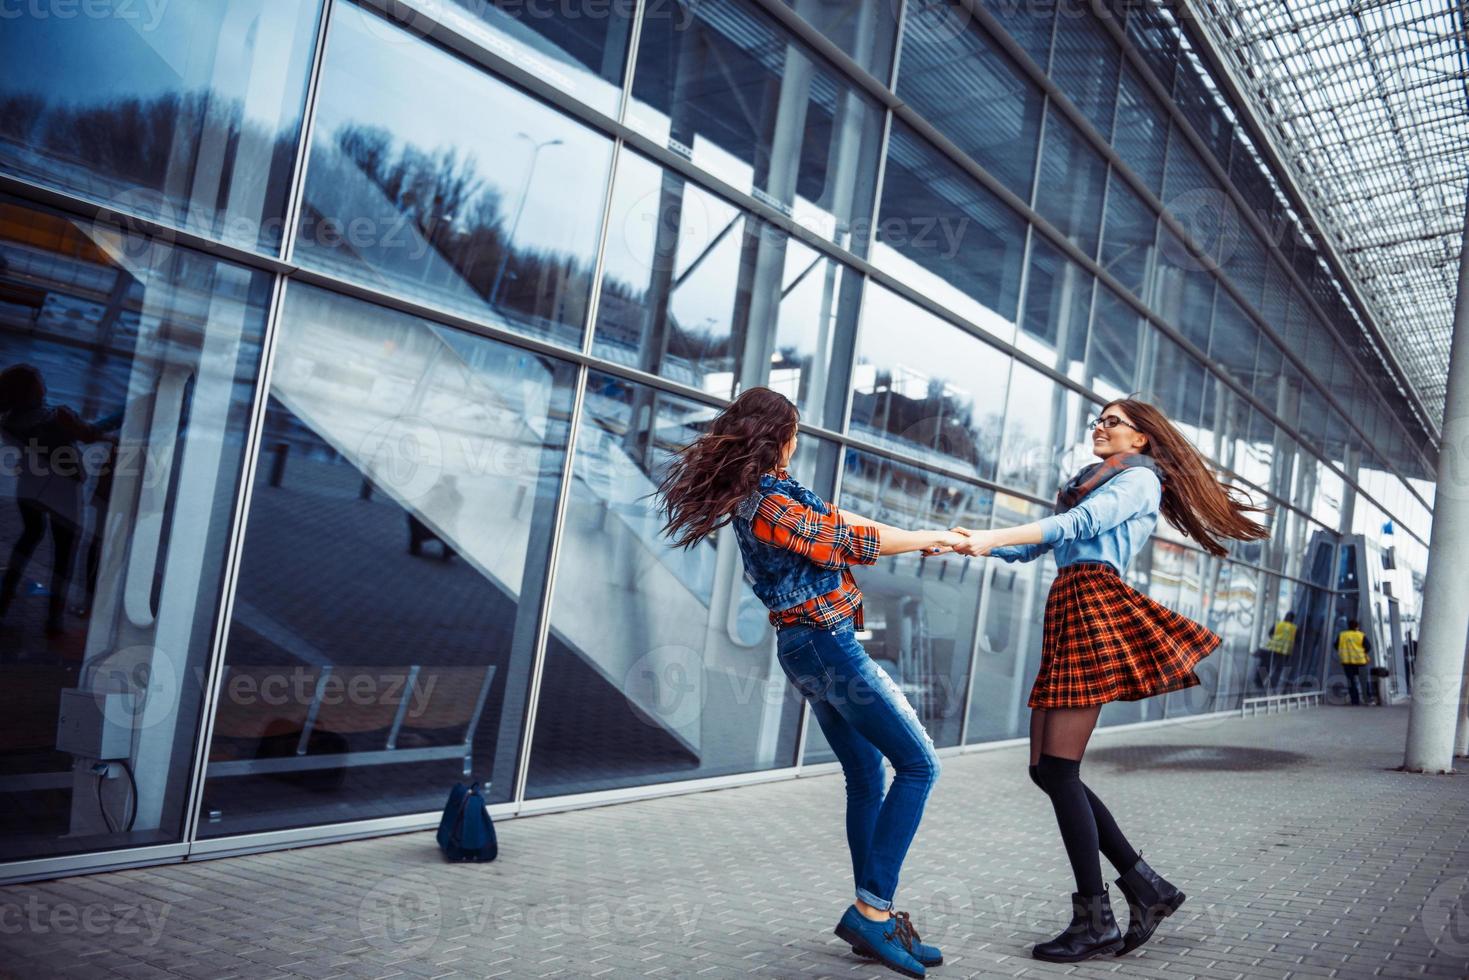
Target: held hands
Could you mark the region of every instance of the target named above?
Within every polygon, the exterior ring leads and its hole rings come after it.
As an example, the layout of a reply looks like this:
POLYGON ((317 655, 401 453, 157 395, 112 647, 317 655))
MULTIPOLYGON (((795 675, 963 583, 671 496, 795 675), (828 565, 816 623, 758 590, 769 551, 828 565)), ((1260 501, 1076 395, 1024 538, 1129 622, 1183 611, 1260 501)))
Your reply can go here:
POLYGON ((961 551, 968 539, 969 532, 961 528, 956 528, 949 531, 935 531, 934 535, 936 543, 924 549, 920 554, 924 557, 928 557, 961 551))
POLYGON ((978 557, 987 556, 996 545, 994 531, 974 531, 961 527, 956 527, 951 530, 962 536, 961 543, 952 549, 957 553, 969 557, 978 557))

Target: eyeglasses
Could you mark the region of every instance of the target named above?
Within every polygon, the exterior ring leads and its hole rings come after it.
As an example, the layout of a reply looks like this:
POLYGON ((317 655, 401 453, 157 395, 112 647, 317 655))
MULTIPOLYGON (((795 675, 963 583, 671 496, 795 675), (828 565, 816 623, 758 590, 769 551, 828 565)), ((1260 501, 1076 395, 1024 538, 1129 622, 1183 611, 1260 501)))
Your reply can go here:
POLYGON ((1136 427, 1124 421, 1119 417, 1115 415, 1108 415, 1100 418, 1094 418, 1088 421, 1087 427, 1091 430, 1102 427, 1109 430, 1120 425, 1136 430, 1136 427))

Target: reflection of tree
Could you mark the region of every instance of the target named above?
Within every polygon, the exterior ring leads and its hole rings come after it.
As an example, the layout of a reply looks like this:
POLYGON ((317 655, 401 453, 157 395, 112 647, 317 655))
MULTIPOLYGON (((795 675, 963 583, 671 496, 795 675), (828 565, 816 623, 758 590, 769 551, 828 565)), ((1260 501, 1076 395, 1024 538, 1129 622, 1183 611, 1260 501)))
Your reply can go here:
POLYGON ((202 187, 218 199, 173 201, 176 206, 188 204, 208 210, 221 209, 231 200, 264 201, 283 207, 284 185, 292 161, 297 125, 291 124, 274 131, 244 119, 243 103, 202 89, 191 92, 171 92, 148 99, 122 98, 82 105, 51 104, 39 93, 16 93, 0 98, 0 136, 54 159, 85 168, 121 185, 167 192, 165 182, 171 179, 180 188, 202 187), (178 179, 199 164, 199 147, 227 147, 214 186, 201 185, 195 173, 189 181, 178 179), (187 158, 179 160, 180 148, 187 147, 187 158))
MULTIPOLYGON (((572 297, 583 297, 589 287, 590 269, 577 257, 548 250, 517 249, 509 237, 501 194, 480 176, 485 170, 475 156, 463 156, 452 145, 428 152, 402 143, 381 126, 343 125, 313 160, 312 185, 321 186, 340 177, 339 168, 351 167, 356 181, 365 178, 381 193, 397 219, 404 219, 477 295, 488 298, 503 259, 507 270, 497 296, 497 304, 558 321, 580 323, 580 302, 575 310, 565 308, 572 297)), ((349 197, 352 215, 318 214, 318 218, 345 225, 365 210, 370 216, 381 204, 349 197)), ((386 236, 391 225, 377 229, 386 236)))
POLYGON ((973 402, 949 392, 942 381, 930 380, 924 397, 914 398, 901 392, 902 384, 890 370, 879 370, 871 390, 854 392, 853 417, 867 420, 873 428, 893 434, 905 442, 926 447, 945 457, 978 466, 982 459, 993 459, 999 440, 1000 418, 991 414, 976 422, 973 402))

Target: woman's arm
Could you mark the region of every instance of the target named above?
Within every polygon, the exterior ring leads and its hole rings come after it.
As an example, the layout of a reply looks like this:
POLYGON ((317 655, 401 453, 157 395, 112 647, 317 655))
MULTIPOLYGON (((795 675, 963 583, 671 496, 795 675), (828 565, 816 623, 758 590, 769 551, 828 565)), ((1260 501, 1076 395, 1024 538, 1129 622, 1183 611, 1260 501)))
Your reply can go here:
POLYGON ((932 529, 920 530, 907 530, 896 528, 888 528, 881 532, 880 551, 881 555, 895 555, 919 551, 932 555, 955 551, 968 540, 965 535, 956 531, 932 529))
POLYGON ((852 525, 877 528, 881 532, 900 530, 896 526, 885 524, 863 516, 845 508, 840 508, 838 512, 843 520, 852 525))
POLYGON ((1097 537, 1146 509, 1157 509, 1161 488, 1158 478, 1148 470, 1130 469, 1110 480, 1069 511, 1026 524, 972 533, 969 540, 955 551, 970 555, 985 555, 997 548, 1015 548, 1016 559, 1007 554, 997 555, 1009 560, 1031 560, 1021 556, 1027 547, 1045 545, 1032 558, 1064 541, 1097 537))

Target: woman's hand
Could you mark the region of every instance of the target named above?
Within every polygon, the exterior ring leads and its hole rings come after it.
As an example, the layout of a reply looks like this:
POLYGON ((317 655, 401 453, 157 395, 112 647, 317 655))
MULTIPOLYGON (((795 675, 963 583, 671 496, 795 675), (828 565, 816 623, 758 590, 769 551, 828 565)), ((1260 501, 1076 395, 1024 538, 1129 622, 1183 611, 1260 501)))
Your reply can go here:
POLYGON ((958 528, 948 531, 936 531, 931 533, 935 536, 932 544, 921 551, 924 556, 932 556, 959 551, 968 540, 967 533, 958 528))
POLYGON ((987 556, 997 544, 995 531, 973 531, 957 526, 954 531, 963 535, 963 542, 953 550, 968 557, 978 557, 987 556))

